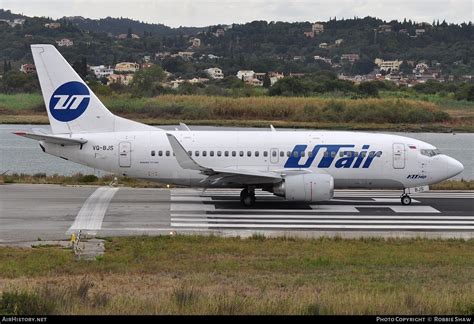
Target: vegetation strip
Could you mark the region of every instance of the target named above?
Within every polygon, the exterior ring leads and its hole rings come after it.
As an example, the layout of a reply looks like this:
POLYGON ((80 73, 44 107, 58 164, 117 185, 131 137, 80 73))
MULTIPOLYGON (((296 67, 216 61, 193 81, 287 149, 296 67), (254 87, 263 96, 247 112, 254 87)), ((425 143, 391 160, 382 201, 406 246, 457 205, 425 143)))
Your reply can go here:
POLYGON ((474 270, 474 240, 378 239, 343 240, 339 239, 300 239, 288 237, 269 239, 257 234, 247 239, 177 235, 177 236, 109 238, 106 243, 106 253, 94 262, 75 259, 71 250, 51 246, 29 249, 0 247, 0 313, 7 314, 216 314, 470 314, 474 311, 472 274, 474 270))

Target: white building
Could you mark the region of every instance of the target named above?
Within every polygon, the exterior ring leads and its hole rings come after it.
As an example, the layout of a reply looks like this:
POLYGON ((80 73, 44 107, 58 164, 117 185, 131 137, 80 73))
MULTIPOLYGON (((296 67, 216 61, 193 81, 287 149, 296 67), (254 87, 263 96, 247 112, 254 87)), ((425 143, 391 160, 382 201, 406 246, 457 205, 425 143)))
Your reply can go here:
POLYGON ((323 32, 324 32, 324 25, 319 23, 314 23, 312 26, 312 30, 314 33, 315 34, 319 34, 323 32))
POLYGON ((200 47, 201 45, 201 40, 198 38, 194 38, 189 41, 192 43, 192 47, 195 48, 200 47))
POLYGON ((239 70, 236 75, 238 79, 239 79, 243 81, 253 80, 255 77, 255 72, 252 70, 239 70))
POLYGON ((90 69, 98 79, 104 78, 105 77, 106 78, 112 74, 114 73, 114 71, 113 67, 101 65, 99 66, 90 66, 90 69))
POLYGON ((270 79, 270 83, 272 87, 278 80, 279 80, 285 77, 283 73, 275 72, 269 72, 268 74, 270 79))
POLYGON ((321 61, 326 63, 330 65, 332 64, 332 60, 329 58, 323 57, 316 55, 315 57, 314 55, 314 60, 319 61, 321 61))
POLYGON ((220 68, 214 67, 215 68, 210 68, 205 70, 205 71, 209 76, 210 78, 215 79, 223 79, 224 77, 222 70, 220 68))
POLYGON ((392 61, 385 61, 381 59, 377 58, 375 60, 375 64, 379 67, 380 71, 398 71, 403 61, 396 60, 392 61))
POLYGON ((324 42, 319 44, 319 48, 325 49, 328 48, 328 44, 324 42))
POLYGON ((178 54, 177 55, 185 60, 187 60, 192 59, 192 58, 194 54, 194 52, 186 51, 182 51, 184 52, 178 52, 178 54))
POLYGON ((56 41, 56 42, 59 47, 64 47, 62 46, 69 47, 74 45, 73 41, 66 38, 64 38, 58 41, 56 41))

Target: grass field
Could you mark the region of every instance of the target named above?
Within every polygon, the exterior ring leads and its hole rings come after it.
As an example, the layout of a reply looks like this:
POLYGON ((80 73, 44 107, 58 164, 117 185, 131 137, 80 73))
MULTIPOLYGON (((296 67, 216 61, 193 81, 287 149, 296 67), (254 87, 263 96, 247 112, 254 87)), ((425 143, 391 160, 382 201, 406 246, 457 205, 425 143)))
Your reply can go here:
MULTIPOLYGON (((103 102, 112 112, 125 117, 150 124, 175 124, 182 121, 195 125, 260 126, 267 127, 270 123, 282 127, 298 127, 332 129, 375 129, 429 131, 473 131, 474 104, 467 102, 438 97, 402 98, 385 95, 378 99, 360 99, 321 97, 246 97, 190 96, 168 95, 151 98, 132 98, 126 95, 115 95, 102 98, 103 102)), ((22 94, 8 95, 2 94, 0 98, 0 123, 48 123, 41 94, 22 94)))
POLYGON ((257 235, 248 239, 195 236, 111 238, 106 243, 106 254, 95 261, 76 261, 71 251, 57 247, 44 247, 29 249, 0 247, 0 313, 97 314, 472 314, 474 310, 474 241, 415 239, 411 240, 393 239, 388 240, 368 239, 359 240, 278 238, 270 239, 257 235))

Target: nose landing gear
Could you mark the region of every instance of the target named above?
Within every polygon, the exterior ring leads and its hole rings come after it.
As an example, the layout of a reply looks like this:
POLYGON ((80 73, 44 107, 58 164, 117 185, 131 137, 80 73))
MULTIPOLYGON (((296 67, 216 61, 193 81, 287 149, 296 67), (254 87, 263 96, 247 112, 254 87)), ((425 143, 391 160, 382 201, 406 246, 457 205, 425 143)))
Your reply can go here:
POLYGON ((247 207, 250 207, 254 205, 255 203, 256 198, 255 197, 255 188, 249 187, 250 188, 245 188, 241 191, 240 196, 240 200, 243 205, 247 207))
POLYGON ((410 205, 411 203, 411 197, 409 195, 405 194, 404 193, 401 197, 401 203, 404 205, 410 205))
POLYGON ((401 201, 402 205, 410 205, 412 201, 410 196, 406 193, 406 189, 404 189, 403 194, 401 196, 401 201))

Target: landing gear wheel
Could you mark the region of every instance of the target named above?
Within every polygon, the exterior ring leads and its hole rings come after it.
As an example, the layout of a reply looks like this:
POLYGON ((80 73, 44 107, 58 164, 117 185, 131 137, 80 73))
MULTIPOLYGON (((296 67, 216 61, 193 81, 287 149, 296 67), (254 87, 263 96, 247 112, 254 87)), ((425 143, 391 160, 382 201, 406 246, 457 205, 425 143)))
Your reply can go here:
POLYGON ((401 203, 404 205, 409 205, 411 204, 411 200, 410 196, 409 196, 405 194, 401 196, 401 203))
POLYGON ((244 189, 241 191, 240 198, 241 202, 244 206, 249 207, 253 206, 255 202, 255 195, 253 192, 249 192, 249 190, 248 189, 244 189))

